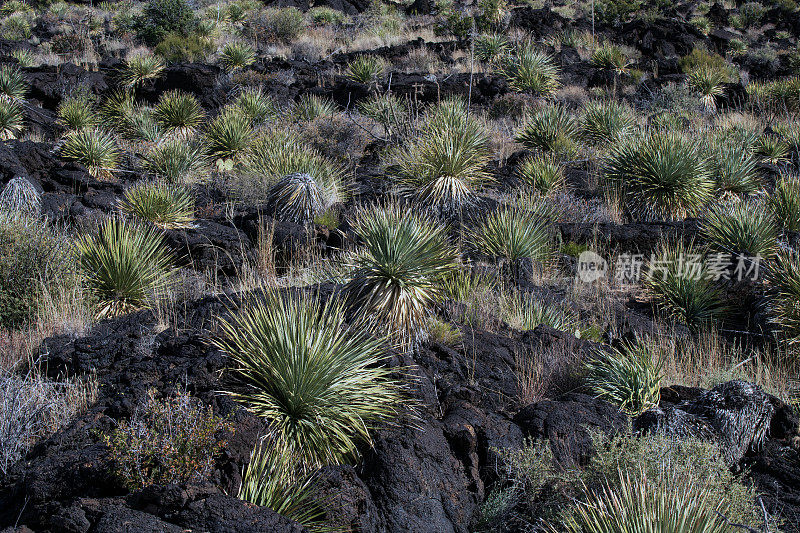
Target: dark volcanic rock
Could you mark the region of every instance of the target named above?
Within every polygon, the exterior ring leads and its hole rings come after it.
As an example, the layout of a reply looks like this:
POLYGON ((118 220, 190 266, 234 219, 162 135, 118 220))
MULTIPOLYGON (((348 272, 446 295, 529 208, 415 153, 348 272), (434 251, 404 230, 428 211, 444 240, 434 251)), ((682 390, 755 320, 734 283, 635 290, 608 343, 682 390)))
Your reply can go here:
POLYGON ((525 407, 515 415, 514 420, 524 431, 526 435, 534 439, 548 439, 556 460, 563 464, 583 463, 589 459, 594 451, 590 431, 602 431, 608 433, 614 433, 626 430, 629 418, 615 406, 586 394, 569 393, 555 400, 543 400, 525 407))

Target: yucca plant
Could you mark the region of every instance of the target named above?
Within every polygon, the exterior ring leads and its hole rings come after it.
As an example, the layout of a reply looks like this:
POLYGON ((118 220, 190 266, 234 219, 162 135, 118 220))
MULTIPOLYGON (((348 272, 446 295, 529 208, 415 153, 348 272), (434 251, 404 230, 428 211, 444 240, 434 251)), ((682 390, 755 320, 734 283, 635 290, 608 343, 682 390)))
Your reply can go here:
POLYGON ((759 137, 755 142, 753 146, 753 152, 765 161, 774 164, 782 163, 788 161, 789 157, 789 146, 781 137, 774 135, 768 135, 766 134, 759 137))
POLYGON ((249 66, 255 62, 255 53, 253 49, 245 43, 228 43, 223 48, 219 56, 220 63, 227 72, 231 72, 249 66))
POLYGON ((476 251, 487 256, 504 259, 510 263, 515 272, 521 260, 526 258, 541 263, 547 263, 552 259, 554 251, 554 244, 546 218, 535 212, 530 212, 510 207, 504 207, 487 215, 476 230, 471 233, 471 240, 476 251))
POLYGON ((476 37, 474 45, 475 51, 475 55, 480 61, 489 63, 494 62, 504 57, 506 53, 510 50, 510 46, 505 36, 497 33, 491 34, 482 34, 476 37))
POLYGON ((278 106, 270 96, 263 92, 262 88, 259 87, 255 88, 247 88, 241 91, 235 100, 233 105, 242 111, 254 127, 262 124, 268 120, 276 118, 280 112, 278 106))
POLYGON ((103 124, 107 129, 123 133, 121 129, 126 118, 131 115, 136 107, 135 97, 131 92, 118 90, 114 92, 104 100, 100 108, 100 114, 103 124))
POLYGON ((295 453, 285 453, 268 438, 264 438, 253 451, 248 464, 242 475, 242 481, 237 498, 261 507, 266 507, 314 531, 317 526, 321 526, 324 513, 314 500, 314 475, 304 472, 300 456, 295 453))
POLYGON ((396 159, 400 171, 399 182, 404 195, 441 216, 454 216, 476 199, 476 189, 490 178, 485 169, 489 156, 489 137, 483 124, 469 114, 466 104, 460 100, 445 100, 432 110, 420 135, 410 141, 397 152, 396 159))
POLYGON ((293 114, 299 120, 310 121, 320 117, 333 116, 336 112, 336 106, 334 102, 328 98, 318 96, 305 93, 299 99, 293 107, 293 114))
POLYGON ((137 54, 128 57, 120 73, 120 82, 122 86, 127 89, 134 89, 141 86, 145 81, 158 78, 164 70, 165 66, 164 60, 159 56, 151 54, 137 54))
POLYGON ((715 97, 719 96, 723 94, 724 84, 727 78, 727 74, 722 69, 709 66, 701 66, 694 69, 688 74, 687 83, 692 90, 700 94, 703 105, 706 110, 710 112, 715 112, 716 108, 715 97))
POLYGON ((445 227, 413 212, 395 205, 375 207, 359 211, 353 225, 353 230, 363 243, 352 260, 352 278, 345 286, 344 292, 350 308, 364 318, 366 323, 387 334, 402 346, 408 347, 416 345, 427 337, 426 329, 434 305, 442 298, 441 279, 457 267, 455 251, 446 241, 445 227))
POLYGON ((508 81, 509 87, 518 92, 528 92, 534 95, 544 97, 552 95, 560 85, 560 75, 559 70, 552 56, 535 48, 531 42, 526 42, 516 47, 513 54, 507 55, 501 67, 501 71, 508 81))
POLYGON ((590 492, 586 502, 578 502, 574 507, 574 513, 566 523, 550 527, 551 532, 584 533, 659 533, 667 531, 677 533, 734 533, 738 530, 728 524, 725 518, 730 508, 729 501, 716 499, 712 488, 707 480, 677 472, 667 464, 664 474, 649 479, 643 466, 632 471, 617 470, 614 480, 606 480, 600 489, 590 492))
POLYGON ((701 224, 701 235, 706 239, 713 250, 737 256, 741 254, 752 257, 759 256, 766 259, 771 257, 776 250, 778 233, 779 229, 771 213, 760 203, 744 201, 736 201, 713 207, 706 214, 701 224))
POLYGON ((191 226, 194 220, 194 201, 189 191, 182 187, 161 182, 141 182, 127 189, 120 203, 120 209, 123 214, 147 222, 164 229, 183 229, 191 226))
POLYGON ((387 66, 385 60, 379 56, 369 55, 360 55, 351 61, 346 68, 346 77, 356 82, 368 85, 373 85, 378 83, 383 77, 387 66))
POLYGON ((535 111, 529 116, 516 136, 515 139, 528 149, 553 152, 567 158, 574 156, 577 151, 575 140, 578 133, 578 125, 573 117, 565 107, 558 105, 547 105, 535 111))
POLYGON ((624 343, 620 348, 611 348, 607 351, 601 351, 585 364, 586 384, 598 397, 618 406, 622 410, 631 415, 635 416, 659 403, 663 364, 663 359, 657 359, 648 345, 642 341, 624 343))
POLYGON ((695 330, 712 321, 724 317, 728 310, 721 292, 708 269, 708 264, 700 251, 691 243, 687 245, 680 241, 674 244, 665 242, 661 244, 649 265, 645 278, 645 287, 651 296, 656 307, 661 311, 695 330))
POLYGON ((21 67, 26 68, 31 68, 36 66, 36 59, 34 55, 30 50, 22 49, 17 49, 12 52, 11 55, 17 62, 21 67))
POLYGON ((301 224, 305 224, 311 222, 324 211, 325 203, 322 190, 314 178, 306 173, 291 173, 280 180, 270 189, 267 201, 268 207, 273 216, 279 220, 285 220, 301 224))
POLYGON ((175 183, 186 181, 194 175, 202 170, 206 163, 206 159, 203 147, 196 143, 186 142, 179 139, 169 139, 164 142, 155 146, 146 154, 144 166, 151 175, 175 183))
POLYGON ((235 106, 224 109, 209 125, 205 135, 205 141, 209 155, 215 160, 232 161, 237 161, 249 147, 253 137, 253 131, 250 120, 247 115, 235 106))
POLYGON ((97 125, 98 121, 94 109, 94 105, 89 95, 84 92, 80 92, 64 99, 60 102, 57 111, 58 118, 57 123, 69 131, 75 131, 93 127, 97 125))
POLYGON ((166 286, 172 273, 171 259, 163 244, 163 239, 158 228, 138 226, 122 219, 112 218, 103 223, 96 235, 83 235, 77 239, 79 262, 88 291, 97 301, 97 315, 102 318, 118 316, 133 311, 150 307, 166 286))
POLYGON ((761 188, 762 184, 759 173, 757 162, 746 144, 738 142, 729 142, 719 141, 712 144, 712 167, 717 187, 720 191, 741 194, 752 194, 761 188))
POLYGON ((375 426, 392 419, 403 402, 400 385, 390 377, 390 369, 379 364, 385 356, 384 341, 365 334, 362 328, 347 324, 343 305, 333 298, 322 304, 318 298, 305 294, 268 293, 262 298, 245 302, 231 316, 220 318, 221 335, 214 342, 230 358, 232 376, 237 384, 231 391, 232 397, 254 414, 265 419, 271 429, 271 446, 287 457, 296 457, 302 469, 308 472, 323 465, 354 461, 358 456, 358 445, 372 442, 370 432, 375 426))
POLYGON ((647 220, 676 220, 697 214, 710 200, 714 185, 710 164, 696 141, 674 132, 649 132, 632 138, 613 147, 605 163, 605 175, 616 188, 621 191, 627 210, 635 217, 647 220))
POLYGON ((204 113, 195 96, 177 89, 163 93, 160 97, 153 114, 158 123, 167 131, 181 136, 193 133, 203 121, 204 113))
POLYGON ((4 100, 0 99, 0 140, 3 141, 17 138, 23 129, 23 123, 24 117, 22 108, 18 102, 10 100, 4 100))
POLYGON ((392 135, 397 127, 403 122, 408 112, 407 107, 403 101, 391 93, 386 93, 373 95, 357 103, 358 110, 364 115, 378 122, 384 129, 388 135, 392 135))
POLYGON ((113 135, 101 129, 95 128, 90 128, 72 132, 66 135, 60 154, 65 158, 76 161, 86 167, 92 177, 109 179, 113 177, 113 172, 116 168, 119 156, 119 152, 116 140, 113 135))
POLYGON ((526 157, 516 169, 516 175, 523 183, 538 192, 546 195, 564 189, 566 185, 566 180, 562 164, 558 157, 550 153, 548 154, 536 154, 526 157))
POLYGON ((3 65, 0 69, 0 99, 10 100, 18 102, 25 99, 28 89, 28 85, 22 72, 19 68, 9 65, 3 65))
POLYGON ((279 131, 263 132, 256 138, 247 153, 244 163, 245 168, 266 194, 280 180, 292 174, 306 174, 313 178, 322 195, 323 211, 335 203, 343 201, 346 195, 343 183, 343 169, 292 134, 279 131))
POLYGON ((605 42, 593 50, 590 59, 590 64, 594 67, 612 73, 616 76, 620 76, 628 73, 631 62, 620 47, 610 42, 605 42))
POLYGON ((524 330, 532 330, 542 324, 574 335, 579 329, 579 322, 577 314, 571 309, 565 306, 554 303, 546 303, 527 293, 515 293, 503 302, 502 318, 512 327, 524 330))
POLYGON ((785 248, 776 254, 774 262, 770 265, 767 273, 768 287, 766 306, 770 323, 775 327, 777 336, 794 351, 790 353, 795 357, 800 356, 797 350, 800 346, 800 251, 790 248, 785 248))
POLYGON ((769 198, 769 205, 777 223, 786 230, 796 232, 800 231, 800 179, 796 176, 784 174, 777 180, 775 190, 769 198))
POLYGON ((580 133, 581 137, 591 143, 596 145, 613 143, 632 133, 635 123, 635 119, 630 108, 613 100, 589 101, 584 108, 580 123, 580 133))
POLYGON ((149 143, 157 143, 162 141, 164 136, 164 130, 159 122, 155 118, 152 108, 142 105, 135 105, 129 112, 124 115, 116 126, 116 130, 120 132, 124 138, 136 141, 143 141, 149 143))

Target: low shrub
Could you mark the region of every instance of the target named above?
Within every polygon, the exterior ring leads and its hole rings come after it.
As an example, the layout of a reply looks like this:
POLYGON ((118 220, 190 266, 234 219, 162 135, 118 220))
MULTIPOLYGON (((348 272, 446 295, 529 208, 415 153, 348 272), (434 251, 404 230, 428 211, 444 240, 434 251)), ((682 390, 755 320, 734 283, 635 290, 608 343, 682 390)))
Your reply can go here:
POLYGON ((150 485, 178 483, 206 478, 212 471, 216 457, 225 446, 224 434, 234 429, 229 423, 214 414, 211 406, 205 406, 186 392, 179 390, 175 396, 158 399, 152 389, 145 404, 137 406, 129 421, 121 421, 114 430, 103 436, 103 442, 109 447, 115 476, 130 490, 137 490, 150 485))
POLYGON ((169 33, 155 46, 154 53, 169 63, 190 62, 194 62, 201 61, 207 58, 214 50, 213 42, 209 39, 196 33, 192 33, 188 35, 183 35, 179 33, 169 33))
POLYGON ((150 46, 154 46, 162 42, 169 34, 186 37, 198 26, 198 20, 190 6, 186 0, 149 0, 145 5, 141 15, 135 22, 136 31, 140 39, 150 46))

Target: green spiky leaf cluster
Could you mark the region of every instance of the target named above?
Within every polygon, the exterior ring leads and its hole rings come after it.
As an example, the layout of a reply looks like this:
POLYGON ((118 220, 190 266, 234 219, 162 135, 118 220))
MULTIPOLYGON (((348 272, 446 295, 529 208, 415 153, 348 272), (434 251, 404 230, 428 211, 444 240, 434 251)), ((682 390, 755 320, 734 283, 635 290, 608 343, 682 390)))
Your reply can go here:
POLYGON ((194 202, 189 191, 182 187, 156 181, 157 182, 141 182, 126 190, 120 204, 120 209, 123 214, 148 222, 158 227, 166 229, 180 229, 190 227, 194 220, 194 202))

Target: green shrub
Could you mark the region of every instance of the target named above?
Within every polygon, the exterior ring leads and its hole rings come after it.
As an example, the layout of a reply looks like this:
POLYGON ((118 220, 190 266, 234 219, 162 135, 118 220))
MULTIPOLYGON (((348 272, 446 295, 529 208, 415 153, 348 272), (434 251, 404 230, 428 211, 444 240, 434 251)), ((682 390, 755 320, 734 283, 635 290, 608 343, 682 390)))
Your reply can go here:
POLYGON ((391 93, 386 93, 373 95, 366 99, 362 100, 357 103, 358 110, 364 115, 378 122, 384 129, 388 135, 392 135, 400 126, 407 116, 408 110, 405 102, 391 93))
POLYGON ((122 421, 109 433, 103 436, 103 442, 109 447, 115 476, 131 491, 155 484, 171 484, 207 478, 213 469, 216 457, 226 445, 222 435, 233 430, 232 425, 214 414, 211 406, 205 406, 185 392, 179 390, 176 396, 157 400, 155 390, 150 390, 146 404, 137 406, 129 421, 122 421))
POLYGON ((0 99, 0 141, 15 139, 22 131, 24 118, 23 109, 19 103, 15 101, 0 99))
POLYGON ((247 67, 255 62, 255 53, 253 49, 245 43, 227 43, 221 52, 219 60, 221 64, 227 72, 232 72, 237 69, 247 67))
POLYGON ((497 33, 491 34, 482 34, 476 37, 474 45, 475 52, 475 56, 481 61, 489 63, 499 60, 504 57, 509 50, 510 46, 505 36, 497 33))
POLYGON ((777 246, 777 239, 779 230, 771 213, 761 203, 741 201, 714 207, 708 211, 702 221, 700 230, 702 235, 709 243, 710 247, 714 250, 737 256, 741 254, 753 257, 758 255, 767 260, 773 255, 777 246))
POLYGON ((252 126, 258 126, 269 120, 277 118, 280 112, 276 102, 259 87, 257 88, 246 88, 241 91, 234 101, 233 105, 240 110, 248 119, 252 126))
POLYGON ((0 99, 19 101, 24 99, 28 91, 29 87, 24 75, 18 67, 10 65, 3 65, 0 69, 0 99))
MULTIPOLYGON (((503 461, 512 496, 505 498, 506 507, 494 510, 500 524, 510 526, 544 520, 552 531, 606 531, 610 533, 649 532, 647 527, 659 523, 649 521, 639 527, 620 521, 618 528, 602 529, 581 529, 580 512, 590 512, 586 502, 593 502, 593 496, 606 490, 617 492, 627 481, 619 472, 641 473, 653 483, 648 486, 648 494, 640 493, 640 502, 653 512, 653 498, 672 488, 690 494, 702 493, 699 502, 687 502, 686 506, 693 509, 697 503, 706 503, 713 509, 725 510, 725 516, 732 522, 759 528, 763 526, 761 512, 756 503, 756 491, 731 472, 715 443, 688 439, 683 440, 661 435, 633 436, 624 432, 615 436, 598 433, 592 434, 594 453, 588 464, 582 467, 563 468, 554 464, 552 451, 547 443, 528 443, 521 449, 497 450, 503 461)), ((641 509, 635 509, 630 518, 654 517, 652 514, 640 514, 641 509)), ((677 517, 684 511, 669 505, 668 510, 677 517)), ((665 528, 652 531, 682 531, 667 524, 665 528)), ((727 533, 734 533, 729 529, 723 529, 727 533)), ((671 496, 663 501, 673 501, 671 496)))
POLYGON ((250 145, 252 141, 253 131, 249 117, 238 107, 234 106, 226 108, 216 117, 211 122, 205 135, 205 141, 208 152, 212 159, 238 161, 250 145))
POLYGON ((712 168, 717 186, 720 191, 742 194, 752 194, 762 187, 757 162, 747 144, 736 141, 729 142, 717 142, 712 144, 712 168))
POLYGON ((626 343, 622 348, 612 348, 607 352, 601 352, 586 363, 586 383, 598 396, 620 407, 620 409, 632 415, 637 415, 650 408, 659 405, 663 360, 654 360, 654 356, 647 344, 640 342, 626 343))
POLYGON ((579 320, 576 312, 564 305, 559 305, 555 303, 547 303, 537 299, 529 293, 515 293, 503 303, 501 317, 512 327, 522 330, 532 330, 542 324, 572 334, 579 330, 579 320))
POLYGON ((715 97, 719 96, 723 94, 724 84, 727 78, 726 74, 724 71, 709 67, 699 67, 688 73, 687 82, 689 87, 700 95, 705 109, 712 112, 716 111, 715 97))
POLYGON ((196 143, 185 142, 181 139, 169 139, 155 146, 147 153, 144 165, 148 172, 154 176, 172 183, 179 183, 189 179, 202 170, 206 162, 205 149, 196 143))
POLYGON ((243 474, 238 497, 242 500, 262 507, 266 507, 306 527, 311 531, 317 531, 318 525, 322 531, 324 512, 314 499, 314 476, 305 472, 298 454, 286 453, 266 438, 254 449, 247 467, 243 474))
POLYGON ((796 359, 798 353, 797 349, 800 345, 800 251, 788 248, 776 253, 774 264, 770 265, 767 277, 769 283, 767 303, 767 309, 770 323, 774 326, 779 338, 795 350, 793 354, 796 359))
POLYGON ((508 81, 510 87, 514 90, 520 92, 527 92, 539 96, 546 97, 552 95, 560 85, 560 75, 559 70, 552 56, 535 48, 531 42, 525 42, 518 46, 513 53, 506 56, 501 68, 502 73, 508 81))
POLYGON ((212 53, 214 49, 212 41, 206 37, 193 33, 186 36, 176 33, 169 33, 155 46, 154 53, 170 63, 189 62, 203 61, 212 53))
POLYGON ((775 190, 769 198, 769 203, 772 212, 776 220, 785 230, 798 232, 800 229, 800 180, 797 176, 783 175, 777 180, 775 190))
POLYGON ((120 74, 120 82, 124 88, 129 89, 138 87, 148 80, 157 78, 163 71, 165 67, 163 59, 157 56, 149 54, 137 54, 128 58, 120 74))
POLYGON ((471 236, 476 251, 494 258, 502 258, 508 261, 515 270, 521 260, 527 258, 540 263, 547 263, 553 256, 555 248, 546 219, 538 214, 510 207, 505 207, 488 214, 471 236))
POLYGON ((228 318, 221 318, 221 336, 214 342, 232 359, 233 376, 240 385, 232 394, 234 398, 270 424, 273 445, 280 453, 295 455, 307 472, 322 465, 354 460, 358 455, 358 443, 371 443, 370 431, 378 424, 391 420, 402 403, 399 384, 391 379, 389 369, 379 365, 384 355, 383 343, 354 326, 346 325, 344 308, 332 299, 323 305, 318 299, 305 295, 268 294, 260 301, 246 302, 228 318))
POLYGON ((567 158, 574 156, 577 151, 577 146, 575 141, 578 131, 578 124, 566 108, 559 105, 548 105, 535 111, 529 116, 516 136, 515 139, 528 149, 533 150, 549 151, 567 158))
POLYGON ((546 195, 564 189, 566 185, 566 179, 562 165, 558 157, 551 154, 536 154, 525 158, 519 165, 516 170, 516 174, 523 183, 538 192, 546 195))
POLYGON ((368 85, 373 85, 379 82, 384 76, 387 66, 385 60, 379 56, 369 55, 359 55, 346 66, 346 76, 350 79, 356 82, 368 85))
POLYGON ((612 100, 591 101, 585 105, 580 123, 580 133, 582 138, 595 145, 608 144, 618 141, 633 131, 635 120, 631 109, 625 105, 612 100))
POLYGON ((367 324, 371 324, 404 346, 415 345, 427 337, 426 326, 431 315, 432 306, 442 298, 441 279, 455 268, 455 253, 446 240, 444 227, 412 212, 407 212, 396 205, 383 208, 377 207, 359 212, 353 225, 353 230, 363 243, 352 261, 352 278, 344 289, 350 307, 362 316, 367 324))
POLYGON ((753 152, 762 159, 770 163, 775 164, 787 161, 789 157, 789 146, 783 138, 773 135, 763 135, 758 137, 753 146, 753 152))
POLYGON ((276 183, 280 180, 292 174, 300 173, 310 175, 322 193, 323 209, 343 200, 345 196, 342 168, 325 157, 292 134, 279 131, 272 131, 263 133, 255 138, 245 158, 244 164, 245 170, 242 181, 233 184, 238 188, 238 194, 255 199, 265 200, 276 183))
POLYGON ((612 148, 605 164, 605 175, 622 193, 626 208, 635 217, 648 220, 676 220, 697 214, 710 200, 714 185, 708 160, 694 140, 673 132, 650 132, 639 135, 612 148))
POLYGON ((606 41, 593 50, 590 60, 590 64, 594 67, 612 74, 617 77, 628 73, 631 62, 620 47, 610 42, 606 41))
POLYGON ((122 213, 128 216, 137 218, 141 221, 148 222, 158 227, 166 229, 180 229, 190 227, 194 219, 194 204, 191 194, 184 188, 160 182, 140 182, 126 190, 120 203, 120 209, 122 213))
POLYGON ((76 161, 88 169, 89 174, 97 178, 111 179, 116 168, 120 153, 114 136, 98 128, 89 128, 69 133, 66 137, 60 153, 64 158, 76 161))
POLYGON ((306 93, 302 95, 293 107, 293 114, 298 120, 311 121, 321 117, 333 116, 336 112, 336 106, 334 102, 328 98, 306 93))
POLYGON ((108 219, 100 228, 97 234, 80 236, 77 241, 79 262, 87 289, 97 300, 97 315, 102 318, 113 317, 150 306, 161 294, 172 274, 171 259, 163 243, 163 238, 156 228, 139 226, 120 219, 108 219))
POLYGON ((643 0, 599 0, 595 5, 596 15, 599 20, 607 24, 611 24, 618 25, 626 22, 634 13, 638 12, 644 3, 643 0))
POLYGON ((169 132, 173 132, 177 135, 188 135, 194 132, 201 124, 204 118, 204 113, 202 108, 194 95, 176 89, 164 93, 160 95, 158 103, 154 109, 153 116, 162 128, 169 132))
POLYGON ((74 283, 71 268, 73 262, 67 242, 46 226, 43 221, 25 216, 14 217, 0 216, 0 327, 11 329, 21 327, 36 321, 41 302, 42 289, 57 290, 62 283, 69 284, 74 283))
POLYGON ((399 180, 403 194, 417 202, 423 207, 443 216, 454 216, 477 199, 476 189, 490 178, 485 169, 489 156, 489 137, 483 124, 470 115, 465 103, 460 100, 445 100, 432 110, 420 135, 409 142, 397 152, 396 159, 400 172, 399 180))
POLYGON ((347 21, 348 19, 347 15, 340 11, 326 6, 318 6, 310 9, 307 14, 314 23, 319 24, 341 24, 347 21))
POLYGON ((269 8, 260 14, 258 22, 259 29, 268 40, 283 43, 287 43, 298 37, 303 31, 305 27, 305 23, 303 13, 295 7, 288 7, 286 8, 269 8))
POLYGON ((720 290, 711 278, 707 263, 702 255, 692 244, 688 245, 680 242, 675 244, 663 243, 654 255, 645 279, 645 286, 651 295, 657 308, 668 315, 682 322, 691 328, 697 329, 713 320, 723 317, 727 310, 720 290))
POLYGON ((150 0, 145 4, 142 14, 135 20, 135 25, 138 36, 148 45, 154 46, 161 42, 170 34, 186 37, 195 30, 198 24, 198 20, 186 0, 150 0))
POLYGON ((73 131, 85 129, 95 126, 98 122, 94 107, 94 103, 89 95, 84 92, 80 92, 62 100, 59 104, 57 110, 58 119, 57 123, 69 131, 73 131))

